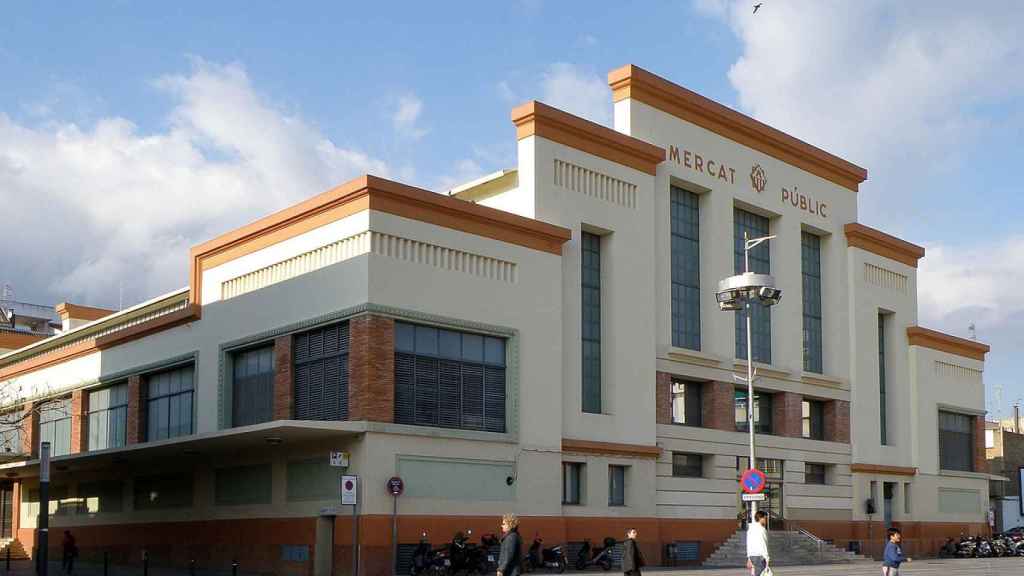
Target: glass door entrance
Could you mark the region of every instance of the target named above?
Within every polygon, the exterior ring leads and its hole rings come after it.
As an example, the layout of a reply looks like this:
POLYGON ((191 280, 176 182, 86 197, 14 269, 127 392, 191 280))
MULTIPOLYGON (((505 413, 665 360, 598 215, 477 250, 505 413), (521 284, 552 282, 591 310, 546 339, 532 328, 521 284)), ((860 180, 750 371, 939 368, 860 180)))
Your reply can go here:
MULTIPOLYGON (((758 503, 758 510, 767 512, 769 519, 769 529, 783 529, 784 524, 783 489, 783 461, 774 459, 757 459, 757 467, 766 474, 767 484, 765 488, 766 500, 758 503)), ((737 517, 745 519, 743 525, 752 520, 750 513, 751 507, 750 503, 741 501, 740 490, 737 495, 737 517)), ((748 458, 744 457, 737 457, 737 480, 747 468, 748 458)))

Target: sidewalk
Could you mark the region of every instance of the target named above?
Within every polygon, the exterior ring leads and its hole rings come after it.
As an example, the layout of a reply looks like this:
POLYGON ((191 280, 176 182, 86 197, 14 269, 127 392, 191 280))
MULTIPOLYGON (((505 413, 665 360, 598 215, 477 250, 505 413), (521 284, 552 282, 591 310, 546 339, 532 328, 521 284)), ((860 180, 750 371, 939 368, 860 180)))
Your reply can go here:
MULTIPOLYGON (((4 563, 0 560, 0 576, 35 576, 35 563, 31 561, 12 561, 10 573, 5 571, 4 563)), ((143 576, 143 568, 141 563, 135 566, 117 565, 109 565, 106 576, 143 576)), ((74 570, 74 576, 104 576, 103 564, 81 563, 76 563, 74 570)), ((187 569, 166 568, 150 566, 148 570, 147 576, 191 576, 187 569)), ((194 576, 232 576, 231 570, 206 570, 196 569, 194 576)), ((65 576, 60 562, 50 562, 48 576, 65 576)), ((259 574, 239 570, 236 576, 264 576, 259 574)))

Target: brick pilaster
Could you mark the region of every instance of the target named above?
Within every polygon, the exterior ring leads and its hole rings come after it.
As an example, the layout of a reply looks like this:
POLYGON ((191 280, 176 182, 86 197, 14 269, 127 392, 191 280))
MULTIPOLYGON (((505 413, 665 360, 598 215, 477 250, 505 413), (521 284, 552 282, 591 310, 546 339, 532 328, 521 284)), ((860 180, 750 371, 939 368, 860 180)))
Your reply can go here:
POLYGON ((394 323, 391 318, 369 314, 352 319, 349 324, 350 336, 349 371, 349 419, 382 422, 394 422, 394 323))
POLYGON ((802 437, 802 395, 790 392, 778 392, 773 394, 773 412, 772 433, 781 436, 797 438, 802 437))
POLYGON ((38 413, 34 405, 30 403, 24 407, 25 415, 21 422, 22 432, 22 452, 27 455, 30 455, 34 457, 38 455, 38 426, 39 420, 38 413))
POLYGON ((984 417, 980 416, 974 416, 974 472, 988 473, 988 467, 986 459, 985 444, 984 445, 985 438, 984 417))
POLYGON ((656 372, 656 422, 659 424, 672 424, 672 397, 671 393, 672 377, 670 374, 663 372, 656 372))
POLYGON ((736 431, 735 421, 734 398, 735 388, 731 383, 713 381, 704 383, 702 390, 702 418, 704 427, 728 431, 736 431))
POLYGON ((276 338, 274 342, 274 352, 275 372, 273 390, 273 420, 293 420, 294 407, 293 362, 292 363, 293 348, 292 335, 288 334, 276 338))
POLYGON ((126 419, 126 443, 130 445, 140 443, 145 441, 145 429, 144 394, 142 377, 139 375, 133 375, 128 378, 128 409, 126 419))
POLYGON ((825 403, 824 408, 824 439, 827 441, 843 443, 850 443, 850 424, 849 401, 833 400, 825 403))
POLYGON ((78 453, 88 451, 88 392, 80 389, 72 392, 71 401, 71 444, 70 449, 71 453, 78 453))

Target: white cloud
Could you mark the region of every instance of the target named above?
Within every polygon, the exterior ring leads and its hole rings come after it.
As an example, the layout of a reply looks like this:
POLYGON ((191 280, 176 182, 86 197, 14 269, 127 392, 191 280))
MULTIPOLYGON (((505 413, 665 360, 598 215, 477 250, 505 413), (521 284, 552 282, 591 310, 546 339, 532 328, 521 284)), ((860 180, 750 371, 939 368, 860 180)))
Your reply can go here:
POLYGON ((36 127, 19 123, 0 113, 0 198, 6 217, 1 281, 11 281, 20 294, 45 301, 65 299, 106 306, 117 304, 119 283, 124 283, 127 304, 187 284, 187 247, 368 171, 387 176, 388 165, 358 150, 337 146, 305 121, 274 106, 255 91, 243 67, 195 60, 189 74, 164 76, 155 82, 156 88, 170 95, 175 103, 165 130, 142 134, 129 119, 108 116, 86 127, 53 119, 36 127))
POLYGON ((455 187, 480 177, 487 173, 477 160, 470 158, 464 158, 457 161, 452 172, 439 178, 438 182, 435 188, 438 192, 445 193, 455 187))
POLYGON ((423 102, 415 94, 407 94, 398 98, 397 106, 395 111, 392 116, 392 121, 395 131, 400 135, 414 140, 418 140, 427 134, 427 130, 419 127, 417 124, 423 109, 423 102))
POLYGON ((593 72, 586 71, 573 64, 561 62, 551 65, 543 75, 541 81, 542 101, 550 105, 595 122, 610 126, 612 121, 612 109, 611 94, 605 78, 593 72))

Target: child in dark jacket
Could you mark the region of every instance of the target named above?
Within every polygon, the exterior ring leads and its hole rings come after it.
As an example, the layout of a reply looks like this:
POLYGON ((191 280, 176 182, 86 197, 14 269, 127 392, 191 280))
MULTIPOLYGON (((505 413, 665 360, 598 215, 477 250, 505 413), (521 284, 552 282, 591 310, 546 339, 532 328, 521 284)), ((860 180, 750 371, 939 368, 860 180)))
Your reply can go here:
POLYGON ((902 537, 898 528, 890 528, 888 531, 889 540, 884 551, 882 572, 884 576, 899 576, 900 566, 903 562, 911 562, 911 559, 904 556, 901 545, 902 537))

